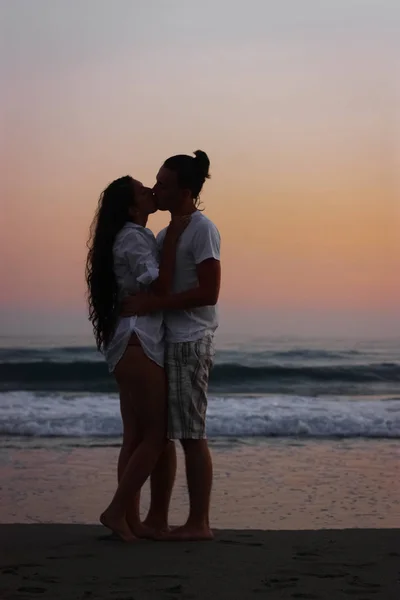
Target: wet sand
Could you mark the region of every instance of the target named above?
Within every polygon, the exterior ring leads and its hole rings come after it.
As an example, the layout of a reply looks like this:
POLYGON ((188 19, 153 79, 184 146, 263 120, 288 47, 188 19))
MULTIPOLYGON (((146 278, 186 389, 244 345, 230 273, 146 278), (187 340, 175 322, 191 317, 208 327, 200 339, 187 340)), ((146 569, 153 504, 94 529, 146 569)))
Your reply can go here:
MULTIPOLYGON (((400 449, 397 440, 311 441, 270 440, 264 443, 230 444, 226 442, 212 443, 214 466, 214 480, 211 517, 213 527, 228 529, 280 530, 370 528, 400 528, 400 449)), ((0 448, 0 476, 1 486, 0 523, 75 523, 96 524, 99 516, 115 490, 118 447, 58 447, 58 440, 50 441, 53 445, 46 448, 0 448)), ((176 524, 183 523, 187 515, 188 505, 182 453, 179 450, 177 479, 171 503, 171 523, 176 524)), ((143 490, 143 514, 149 503, 148 484, 143 490)))
MULTIPOLYGON (((269 440, 264 443, 233 444, 228 441, 212 443, 215 476, 212 503, 212 525, 216 530, 216 540, 210 543, 139 542, 131 545, 110 541, 104 528, 94 524, 114 490, 118 447, 68 447, 65 441, 47 440, 47 447, 4 447, 0 449, 1 502, 0 507, 0 600, 37 598, 67 600, 151 600, 244 599, 248 598, 337 600, 354 598, 358 600, 398 600, 400 596, 400 454, 398 443, 385 440, 323 441, 269 440)), ((188 507, 182 455, 179 451, 178 474, 171 507, 171 523, 178 524, 185 520, 188 507)), ((148 505, 148 485, 143 491, 143 513, 148 505)))
POLYGON ((14 525, 0 525, 1 570, 0 595, 2 600, 24 600, 30 598, 69 600, 87 599, 138 600, 259 599, 300 599, 337 600, 353 598, 360 600, 397 600, 400 596, 400 530, 351 530, 293 531, 218 530, 214 542, 192 543, 151 542, 145 541, 129 544, 102 539, 104 531, 101 527, 88 525, 14 525))

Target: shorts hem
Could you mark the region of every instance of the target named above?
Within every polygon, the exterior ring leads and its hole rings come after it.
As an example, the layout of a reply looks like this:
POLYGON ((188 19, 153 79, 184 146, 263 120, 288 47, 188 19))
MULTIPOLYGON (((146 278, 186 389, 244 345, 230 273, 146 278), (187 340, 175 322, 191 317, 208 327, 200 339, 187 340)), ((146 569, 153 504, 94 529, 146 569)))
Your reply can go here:
POLYGON ((168 439, 173 440, 186 440, 190 439, 197 440, 207 439, 207 437, 206 433, 198 433, 194 432, 192 433, 184 434, 181 432, 177 432, 173 433, 168 431, 167 435, 168 439))

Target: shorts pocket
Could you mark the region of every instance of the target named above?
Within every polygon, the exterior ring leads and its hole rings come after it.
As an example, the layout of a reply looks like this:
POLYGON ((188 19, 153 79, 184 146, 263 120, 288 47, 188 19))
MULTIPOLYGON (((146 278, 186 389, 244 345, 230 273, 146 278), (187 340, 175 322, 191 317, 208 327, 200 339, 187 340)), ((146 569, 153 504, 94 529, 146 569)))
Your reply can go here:
POLYGON ((212 336, 206 336, 192 343, 192 349, 194 354, 199 361, 205 360, 212 363, 215 355, 214 341, 212 336))

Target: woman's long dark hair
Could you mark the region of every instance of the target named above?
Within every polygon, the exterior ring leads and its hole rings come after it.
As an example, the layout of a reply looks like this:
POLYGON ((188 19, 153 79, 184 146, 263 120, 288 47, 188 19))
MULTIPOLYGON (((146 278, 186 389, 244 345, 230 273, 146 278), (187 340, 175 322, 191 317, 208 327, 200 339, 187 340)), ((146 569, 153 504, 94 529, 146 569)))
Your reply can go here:
POLYGON ((103 351, 110 341, 114 332, 117 317, 118 291, 114 270, 113 257, 113 246, 117 235, 126 222, 130 219, 129 210, 134 203, 134 180, 129 176, 124 176, 114 181, 104 190, 100 196, 97 209, 91 225, 88 245, 89 249, 86 264, 85 276, 87 285, 88 297, 89 319, 92 324, 98 350, 103 351))

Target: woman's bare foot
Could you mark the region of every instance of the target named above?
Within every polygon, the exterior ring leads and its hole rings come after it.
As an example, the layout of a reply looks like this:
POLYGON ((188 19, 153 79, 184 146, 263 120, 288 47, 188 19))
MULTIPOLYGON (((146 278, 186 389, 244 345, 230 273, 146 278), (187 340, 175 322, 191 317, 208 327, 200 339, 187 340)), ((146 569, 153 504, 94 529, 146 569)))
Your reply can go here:
POLYGON ((160 519, 147 516, 145 520, 143 521, 143 525, 152 530, 152 540, 160 540, 164 539, 164 536, 168 534, 170 530, 168 523, 164 519, 160 519))
POLYGON ((156 537, 153 539, 157 539, 164 534, 169 532, 170 528, 167 522, 163 520, 152 519, 147 516, 142 525, 151 530, 156 537))
POLYGON ((137 539, 132 533, 127 523, 125 518, 116 518, 111 515, 105 511, 100 515, 100 521, 103 525, 109 529, 122 540, 125 542, 132 542, 137 539))
POLYGON ((214 536, 211 530, 208 526, 194 526, 187 524, 173 529, 169 532, 164 534, 161 539, 168 541, 210 541, 214 539, 214 536))
POLYGON ((155 539, 155 530, 151 527, 139 521, 132 522, 127 520, 127 523, 131 532, 135 537, 143 539, 155 539))

